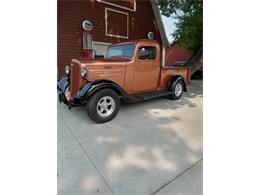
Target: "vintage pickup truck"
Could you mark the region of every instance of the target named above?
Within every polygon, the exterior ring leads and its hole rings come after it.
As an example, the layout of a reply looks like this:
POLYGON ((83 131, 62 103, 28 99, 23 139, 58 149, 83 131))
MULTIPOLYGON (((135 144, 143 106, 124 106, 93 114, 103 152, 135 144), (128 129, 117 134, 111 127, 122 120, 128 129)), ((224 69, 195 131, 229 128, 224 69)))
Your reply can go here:
POLYGON ((182 96, 183 91, 187 91, 186 84, 189 80, 190 76, 190 69, 183 67, 163 67, 161 64, 161 51, 160 46, 157 41, 145 39, 111 45, 108 49, 106 58, 102 59, 95 59, 91 60, 83 59, 77 60, 73 58, 70 66, 66 66, 65 70, 66 74, 58 81, 59 101, 65 103, 70 109, 74 106, 86 106, 87 113, 91 119, 97 123, 103 123, 112 120, 118 112, 120 105, 120 99, 125 102, 130 102, 141 101, 163 96, 167 96, 171 99, 176 100, 182 96))

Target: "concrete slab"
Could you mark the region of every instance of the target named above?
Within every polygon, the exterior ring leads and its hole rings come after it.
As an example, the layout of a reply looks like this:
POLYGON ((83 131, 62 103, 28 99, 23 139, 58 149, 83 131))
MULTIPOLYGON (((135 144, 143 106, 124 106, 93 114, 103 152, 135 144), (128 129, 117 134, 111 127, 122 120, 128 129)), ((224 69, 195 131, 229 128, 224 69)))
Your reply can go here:
POLYGON ((75 139, 70 132, 68 128, 62 120, 60 116, 58 116, 58 157, 57 155, 58 163, 58 168, 57 172, 58 176, 58 195, 69 195, 74 194, 72 195, 99 194, 113 194, 109 188, 105 183, 102 178, 89 160, 84 152, 78 143, 75 139))
POLYGON ((157 193, 155 194, 158 195, 202 195, 203 193, 203 173, 202 175, 203 169, 203 162, 200 162, 182 175, 183 176, 179 177, 171 183, 166 186, 157 193))
POLYGON ((183 148, 177 144, 162 142, 161 138, 144 140, 144 139, 128 135, 128 141, 115 137, 99 137, 96 139, 90 139, 83 142, 82 144, 85 150, 87 150, 95 165, 116 194, 150 194, 191 165, 200 159, 200 156, 194 154, 187 149, 183 148))
MULTIPOLYGON (((104 180, 98 180, 102 186, 104 181, 107 188, 111 188, 113 194, 150 194, 154 192, 166 183, 202 158, 202 83, 199 81, 195 81, 188 87, 189 93, 186 93, 182 99, 177 101, 172 101, 165 98, 161 98, 145 102, 130 104, 123 104, 116 118, 110 122, 103 124, 96 124, 91 121, 86 114, 85 108, 73 108, 70 112, 64 104, 58 104, 58 149, 58 153, 62 154, 58 162, 60 167, 64 167, 69 170, 59 169, 60 173, 66 172, 68 174, 58 178, 62 181, 62 177, 67 177, 71 174, 89 175, 89 181, 100 177, 104 180), (82 159, 95 170, 90 174, 88 169, 83 169, 79 171, 82 159), (64 150, 66 155, 70 156, 69 160, 64 159, 64 150), (88 159, 84 153, 88 153, 88 159), (99 172, 99 176, 93 173, 99 172)), ((71 183, 75 183, 70 188, 66 188, 62 185, 63 192, 69 192, 72 194, 82 193, 76 189, 78 188, 82 189, 82 180, 85 179, 80 177, 76 179, 73 175, 71 183)), ((94 193, 94 189, 90 194, 94 193)))

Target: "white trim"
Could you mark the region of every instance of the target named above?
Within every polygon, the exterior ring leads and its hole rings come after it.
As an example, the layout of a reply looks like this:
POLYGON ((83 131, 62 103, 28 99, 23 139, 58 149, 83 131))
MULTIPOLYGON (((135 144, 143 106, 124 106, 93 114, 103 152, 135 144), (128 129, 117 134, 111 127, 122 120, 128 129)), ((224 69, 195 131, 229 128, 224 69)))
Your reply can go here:
POLYGON ((109 8, 106 7, 105 10, 105 32, 106 36, 121 38, 128 39, 129 31, 129 14, 126 12, 124 12, 116 10, 109 8), (123 14, 127 16, 127 36, 123 36, 111 34, 108 33, 107 28, 108 25, 107 20, 107 10, 114 12, 120 13, 123 14))
POLYGON ((161 55, 161 61, 162 67, 165 67, 165 48, 162 44, 162 55, 161 53, 162 57, 161 55))
POLYGON ((94 44, 107 45, 108 46, 112 44, 112 43, 105 42, 93 41, 92 40, 92 44, 94 44))
POLYGON ((119 5, 114 3, 108 2, 104 0, 95 0, 98 2, 106 4, 112 6, 123 9, 130 11, 136 12, 136 0, 134 2, 134 9, 129 8, 124 6, 119 5))

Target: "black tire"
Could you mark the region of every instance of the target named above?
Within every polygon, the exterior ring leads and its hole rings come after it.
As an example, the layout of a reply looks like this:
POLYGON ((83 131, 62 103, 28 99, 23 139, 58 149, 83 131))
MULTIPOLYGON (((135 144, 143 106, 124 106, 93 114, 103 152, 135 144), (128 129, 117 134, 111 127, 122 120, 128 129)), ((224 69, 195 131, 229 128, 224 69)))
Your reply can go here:
POLYGON ((177 81, 173 82, 172 92, 169 96, 169 98, 173 100, 177 100, 180 99, 183 93, 184 89, 184 84, 182 80, 177 81), (177 87, 181 87, 181 92, 177 93, 175 93, 177 87))
MULTIPOLYGON (((99 123, 103 123, 107 122, 111 120, 115 117, 118 112, 120 105, 120 101, 119 97, 117 93, 111 89, 102 89, 91 96, 87 103, 87 113, 91 120, 92 119, 94 122, 99 123), (105 113, 101 113, 101 110, 103 110, 98 104, 104 99, 108 99, 105 101, 109 101, 108 100, 112 102, 111 108, 113 107, 112 105, 114 105, 114 109, 109 110, 109 105, 106 105, 108 111, 110 112, 105 113), (107 116, 102 116, 101 114, 105 115, 106 114, 110 114, 107 116)), ((105 109, 104 109, 105 112, 107 110, 105 109)))

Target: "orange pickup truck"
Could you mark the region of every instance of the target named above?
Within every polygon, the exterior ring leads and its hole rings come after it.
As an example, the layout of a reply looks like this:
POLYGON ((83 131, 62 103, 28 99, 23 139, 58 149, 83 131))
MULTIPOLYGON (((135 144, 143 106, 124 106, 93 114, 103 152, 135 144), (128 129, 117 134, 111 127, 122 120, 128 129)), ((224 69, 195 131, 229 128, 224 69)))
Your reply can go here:
POLYGON ((95 59, 91 60, 83 59, 77 60, 73 58, 70 66, 66 66, 65 70, 66 74, 58 81, 59 101, 65 103, 70 109, 74 106, 86 106, 87 113, 91 119, 97 123, 103 123, 112 120, 118 112, 120 105, 120 99, 125 102, 130 102, 141 101, 163 96, 167 96, 171 99, 176 100, 182 96, 183 91, 187 91, 186 84, 190 78, 190 69, 185 67, 163 67, 161 64, 161 52, 160 45, 155 40, 138 40, 131 42, 127 42, 111 45, 108 49, 106 58, 102 59, 95 59))

